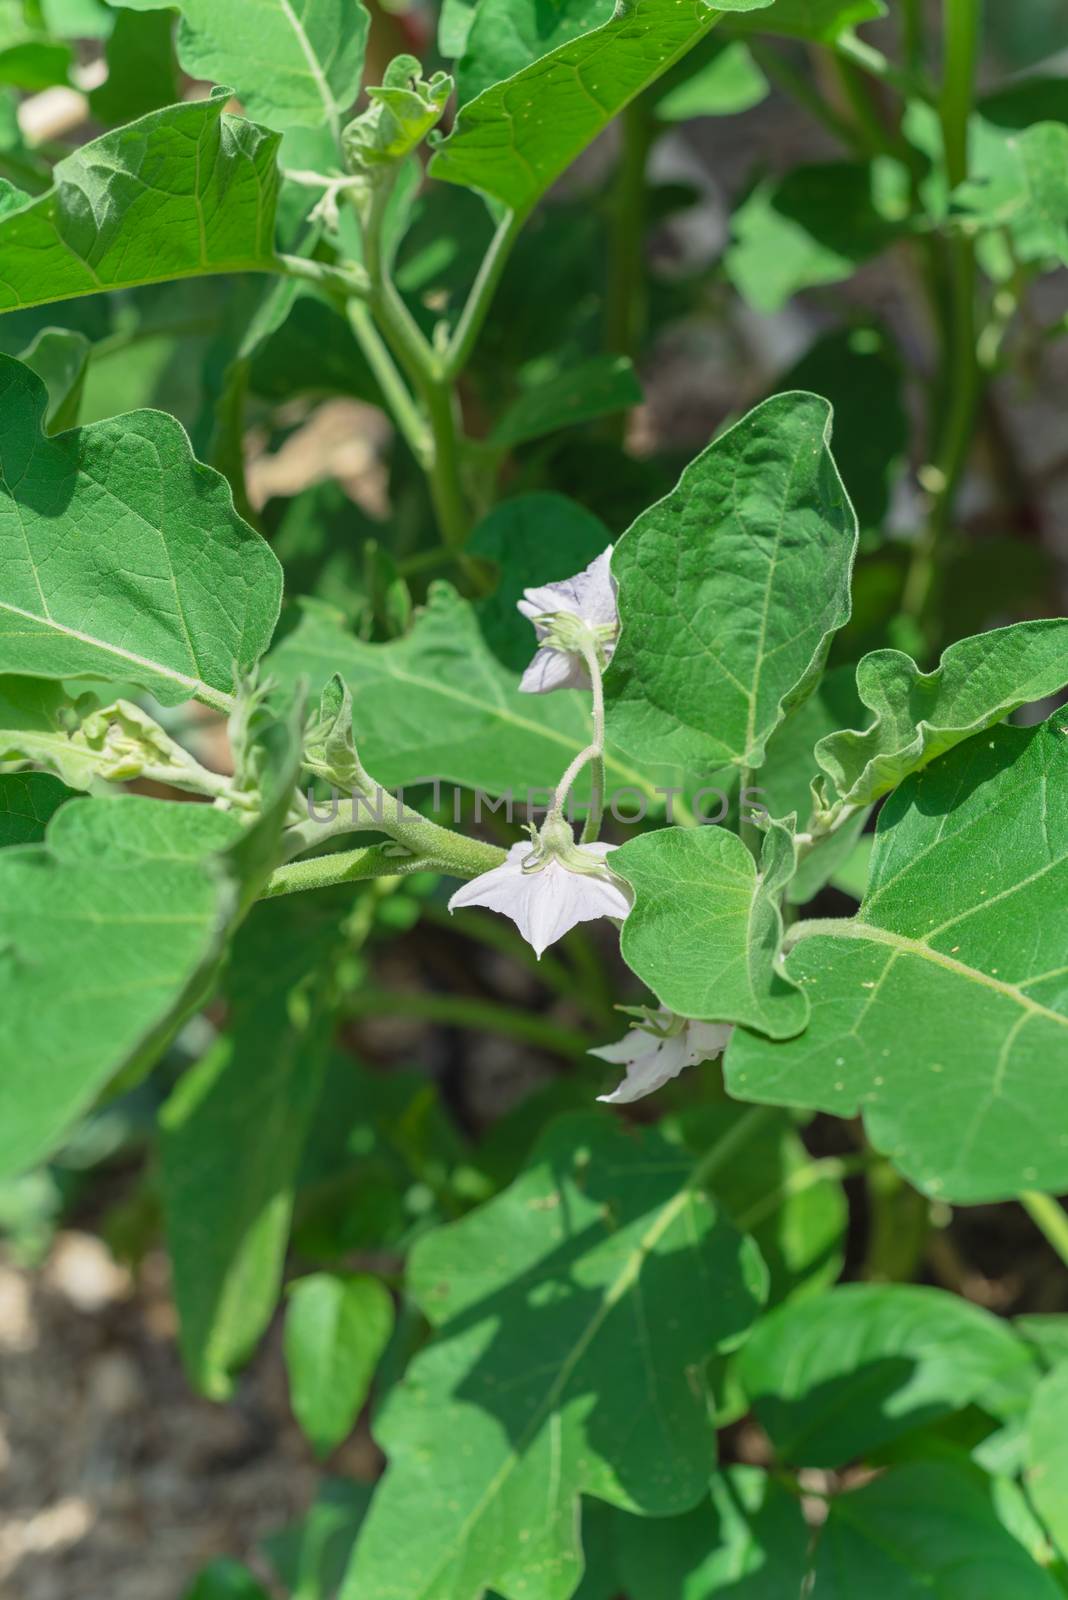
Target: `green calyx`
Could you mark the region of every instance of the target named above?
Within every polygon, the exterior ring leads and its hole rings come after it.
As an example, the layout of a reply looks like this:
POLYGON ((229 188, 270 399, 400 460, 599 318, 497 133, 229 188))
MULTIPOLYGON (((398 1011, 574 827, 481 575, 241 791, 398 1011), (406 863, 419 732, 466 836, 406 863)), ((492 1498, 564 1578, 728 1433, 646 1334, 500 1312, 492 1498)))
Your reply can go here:
POLYGON ((418 146, 440 119, 453 88, 453 80, 447 73, 437 72, 428 80, 421 77, 421 64, 414 56, 402 55, 392 60, 386 70, 383 85, 367 89, 372 104, 342 131, 342 149, 349 172, 374 182, 381 177, 418 146))
POLYGON ((533 824, 526 825, 532 841, 532 852, 521 862, 524 873, 534 873, 544 870, 552 861, 557 861, 569 871, 582 875, 607 878, 612 876, 604 862, 576 844, 572 827, 560 813, 554 810, 548 813, 540 830, 533 824))
POLYGON ((534 619, 535 623, 546 630, 544 638, 539 641, 539 649, 553 649, 578 655, 593 654, 603 672, 607 664, 606 646, 614 641, 617 631, 616 624, 590 624, 572 612, 561 611, 541 614, 534 619))

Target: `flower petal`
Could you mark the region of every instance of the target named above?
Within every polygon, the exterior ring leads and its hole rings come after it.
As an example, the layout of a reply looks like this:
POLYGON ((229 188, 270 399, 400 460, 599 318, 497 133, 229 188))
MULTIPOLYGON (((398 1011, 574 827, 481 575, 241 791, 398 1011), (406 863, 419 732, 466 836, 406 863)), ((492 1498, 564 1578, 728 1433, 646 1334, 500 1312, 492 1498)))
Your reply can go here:
POLYGON ((590 678, 583 662, 568 652, 547 648, 539 648, 523 674, 519 686, 521 692, 534 693, 546 693, 561 688, 591 688, 590 678))
POLYGON ((684 1035, 677 1035, 653 1041, 656 1047, 653 1051, 633 1054, 624 1079, 612 1093, 597 1097, 600 1101, 611 1104, 631 1103, 654 1092, 679 1074, 687 1065, 684 1035))
POLYGON ((693 1021, 689 1021, 684 1031, 689 1065, 713 1059, 722 1054, 730 1040, 733 1030, 733 1025, 693 1021))

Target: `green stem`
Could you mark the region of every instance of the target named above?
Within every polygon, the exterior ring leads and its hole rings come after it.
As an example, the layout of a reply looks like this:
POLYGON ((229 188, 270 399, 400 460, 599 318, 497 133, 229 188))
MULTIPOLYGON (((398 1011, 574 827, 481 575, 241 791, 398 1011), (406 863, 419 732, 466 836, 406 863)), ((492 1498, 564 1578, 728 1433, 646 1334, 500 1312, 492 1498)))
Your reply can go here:
POLYGON ((501 276, 514 244, 526 219, 527 211, 507 211, 501 221, 481 264, 447 348, 443 365, 444 376, 454 381, 464 369, 480 334, 501 276))
POLYGON ((755 37, 748 45, 753 58, 768 77, 835 137, 857 154, 866 154, 866 147, 854 128, 834 111, 823 96, 778 51, 755 37))
POLYGON ((343 265, 333 265, 309 258, 284 254, 275 256, 276 269, 281 275, 310 282, 330 293, 351 297, 367 298, 371 294, 372 286, 368 275, 358 263, 351 262, 343 265))
POLYGON ((403 992, 361 991, 345 1003, 345 1009, 351 1017, 397 1014, 447 1026, 458 1026, 518 1039, 568 1059, 585 1062, 590 1046, 589 1039, 583 1034, 526 1011, 519 1011, 494 1002, 466 996, 443 995, 407 990, 403 992))
POLYGON ((557 785, 547 818, 562 815, 571 789, 578 775, 587 764, 594 763, 595 768, 591 790, 590 808, 582 834, 583 843, 597 840, 603 819, 605 714, 602 671, 595 644, 587 638, 579 645, 591 681, 592 697, 593 737, 590 744, 574 757, 557 785))
MULTIPOLYGON (((976 301, 977 271, 973 239, 958 230, 948 241, 950 324, 946 332, 943 349, 942 377, 936 402, 945 415, 930 476, 932 504, 925 533, 916 546, 906 579, 902 601, 902 611, 918 620, 926 613, 936 578, 941 543, 952 519, 956 494, 970 451, 981 385, 977 357, 976 301)), ((968 178, 968 126, 971 113, 979 40, 980 0, 943 0, 945 56, 940 112, 946 175, 951 191, 968 178)))
POLYGON ((1049 1195, 1035 1191, 1028 1191, 1020 1195, 1020 1202, 1053 1249, 1068 1266, 1068 1214, 1058 1200, 1049 1195))
MULTIPOLYGON (((436 870, 467 879, 477 876, 502 864, 507 854, 500 847, 459 834, 407 809, 402 801, 382 789, 369 787, 367 793, 355 795, 348 807, 339 802, 336 816, 322 822, 312 817, 288 830, 284 843, 289 859, 338 837, 357 832, 373 831, 387 834, 428 870, 436 870)), ((395 858, 394 871, 414 870, 411 859, 395 858)), ((326 857, 322 866, 328 870, 328 863, 339 858, 326 857)))
POLYGON ((644 245, 647 216, 646 162, 655 136, 655 123, 646 100, 640 97, 625 107, 620 117, 622 149, 613 198, 609 267, 605 313, 605 335, 607 350, 633 358, 638 354, 644 335, 647 302, 644 245))
POLYGON ((902 50, 909 72, 917 73, 922 72, 925 60, 924 37, 924 0, 900 0, 902 35, 902 50))
POLYGON ((261 897, 265 899, 375 878, 403 875, 423 868, 423 863, 417 858, 403 859, 389 853, 389 847, 381 844, 289 863, 275 870, 264 887, 261 897))
POLYGON ((425 425, 397 367, 377 330, 368 307, 355 300, 348 300, 346 310, 349 322, 383 394, 393 418, 419 464, 427 467, 432 445, 425 425))
POLYGON ((805 1192, 823 1182, 840 1181, 863 1172, 871 1165, 873 1157, 862 1154, 853 1156, 820 1158, 807 1163, 791 1172, 783 1181, 734 1218, 735 1224, 741 1231, 748 1232, 774 1214, 787 1200, 805 1192))

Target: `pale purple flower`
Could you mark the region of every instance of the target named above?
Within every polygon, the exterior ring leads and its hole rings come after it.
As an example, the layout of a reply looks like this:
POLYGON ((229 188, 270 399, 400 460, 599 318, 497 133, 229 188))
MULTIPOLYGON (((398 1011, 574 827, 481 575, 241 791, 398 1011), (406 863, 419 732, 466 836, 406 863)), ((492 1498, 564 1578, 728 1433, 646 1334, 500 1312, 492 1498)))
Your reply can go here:
POLYGON ((576 624, 588 630, 591 643, 597 651, 602 667, 612 658, 618 630, 616 587, 610 571, 611 545, 580 573, 558 582, 526 589, 516 606, 534 625, 540 644, 518 687, 524 692, 543 693, 562 688, 591 688, 590 676, 580 649, 572 648, 577 634, 576 624))
POLYGON ((605 869, 597 866, 615 846, 604 842, 572 847, 572 859, 582 863, 582 871, 567 865, 553 853, 530 868, 537 849, 528 842, 513 844, 504 863, 464 885, 449 899, 449 912, 464 906, 482 905, 511 918, 540 960, 543 951, 579 923, 603 917, 625 919, 631 907, 623 885, 605 869))
POLYGON ((637 1023, 616 1043, 594 1049, 588 1052, 612 1064, 625 1066, 625 1078, 612 1093, 600 1096, 599 1100, 613 1104, 629 1103, 656 1091, 688 1067, 718 1056, 726 1048, 733 1026, 680 1018, 662 1008, 651 1019, 652 1027, 637 1023))

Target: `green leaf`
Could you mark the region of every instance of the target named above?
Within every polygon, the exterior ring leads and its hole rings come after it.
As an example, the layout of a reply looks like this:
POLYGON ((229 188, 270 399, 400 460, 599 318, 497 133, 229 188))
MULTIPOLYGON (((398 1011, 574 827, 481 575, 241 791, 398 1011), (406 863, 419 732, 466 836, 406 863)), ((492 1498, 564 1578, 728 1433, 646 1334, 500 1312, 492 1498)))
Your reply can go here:
POLYGON ((769 1271, 769 1306, 789 1298, 819 1293, 839 1278, 848 1210, 840 1184, 825 1174, 820 1176, 787 1113, 770 1114, 759 1120, 750 1118, 750 1108, 733 1101, 721 1100, 684 1113, 678 1120, 678 1136, 697 1157, 729 1135, 745 1118, 744 1145, 735 1144, 735 1159, 716 1170, 711 1187, 716 1202, 722 1205, 740 1230, 752 1235, 769 1271))
POLYGON ((150 11, 175 3, 182 14, 177 50, 183 67, 192 77, 234 86, 249 115, 271 128, 327 126, 337 138, 342 117, 356 99, 362 73, 369 17, 360 0, 122 0, 131 10, 150 11))
POLYGON ((0 671, 54 678, 82 676, 139 684, 167 706, 197 695, 215 704, 226 702, 236 668, 248 670, 268 646, 280 605, 281 571, 267 544, 235 514, 227 481, 193 459, 186 434, 175 420, 158 412, 135 413, 46 439, 40 430, 48 398, 40 379, 9 357, 0 360, 0 671))
POLYGON ((632 886, 636 899, 621 931, 621 951, 627 964, 671 1011, 695 1019, 748 1024, 778 1040, 804 1029, 809 1009, 802 991, 782 976, 775 965, 783 932, 778 898, 793 869, 793 844, 787 829, 773 828, 767 836, 760 874, 748 849, 738 836, 719 827, 684 828, 674 827, 641 834, 612 854, 612 870, 632 886))
POLYGON ((873 196, 873 167, 857 161, 793 167, 782 179, 769 179, 759 184, 735 212, 732 221, 732 241, 723 259, 724 269, 741 296, 758 311, 769 313, 779 310, 800 290, 849 279, 859 264, 884 249, 899 233, 898 225, 878 211, 873 196))
POLYGON ((54 777, 45 773, 28 772, 24 773, 0 774, 0 848, 20 844, 39 843, 45 839, 46 826, 52 816, 65 801, 72 797, 72 791, 54 777))
POLYGON ((862 703, 876 715, 865 732, 841 731, 820 739, 815 756, 844 805, 867 805, 959 743, 993 726, 1019 707, 1059 691, 1068 679, 1068 619, 1050 619, 1016 624, 959 641, 945 650, 938 668, 924 675, 908 655, 888 648, 867 654, 856 667, 857 690, 862 703))
POLYGON ((803 390, 819 394, 831 403, 834 413, 834 457, 862 529, 881 527, 889 509, 891 492, 908 458, 909 424, 904 402, 904 376, 898 351, 883 328, 867 325, 836 330, 817 340, 775 386, 780 391, 803 390))
POLYGON ((656 118, 662 123, 685 122, 698 117, 738 114, 762 102, 769 92, 768 81, 743 42, 722 40, 714 35, 693 50, 659 80, 653 101, 656 118))
POLYGON ((286 1589, 303 1600, 333 1600, 342 1579, 351 1549, 373 1492, 371 1485, 342 1478, 327 1478, 321 1485, 315 1501, 300 1521, 268 1536, 261 1546, 286 1589))
POLYGON ((848 1284, 817 1297, 789 1303, 761 1319, 738 1359, 739 1377, 781 1461, 797 1466, 839 1468, 855 1458, 870 1455, 895 1439, 973 1404, 997 1418, 1020 1412, 1027 1403, 1034 1375, 1032 1354, 1008 1324, 964 1300, 936 1289, 909 1285, 848 1284))
POLYGON ((1036 1387, 1028 1416, 1026 1484, 1031 1501, 1064 1558, 1068 1559, 1068 1360, 1064 1360, 1045 1376, 1036 1387))
POLYGON ((326 1001, 330 953, 338 937, 332 920, 293 912, 288 902, 262 904, 236 939, 228 987, 231 1011, 227 1034, 178 1084, 160 1116, 164 1210, 180 1321, 180 1348, 191 1382, 206 1395, 220 1400, 232 1391, 234 1372, 250 1355, 274 1311, 280 1290, 297 1174, 310 1121, 319 1096, 333 1024, 326 1001))
POLYGON ((326 1457, 350 1432, 367 1397, 376 1367, 393 1330, 393 1301, 381 1282, 367 1275, 342 1276, 323 1272, 300 1278, 290 1287, 285 1326, 285 1353, 293 1412, 320 1457, 326 1457))
POLYGON ((232 905, 232 893, 210 859, 239 835, 240 826, 231 815, 206 807, 126 796, 109 799, 77 799, 53 816, 44 844, 16 847, 0 855, 0 1010, 4 1018, 0 1074, 0 1172, 14 1173, 45 1156, 113 1074, 145 1052, 200 985, 215 959, 232 905))
POLYGON ((253 123, 223 113, 229 92, 221 90, 208 99, 166 108, 84 145, 55 165, 53 189, 0 219, 0 251, 5 265, 0 290, 0 312, 113 289, 213 273, 273 270, 273 230, 278 180, 275 161, 278 138, 253 123))
POLYGON ((202 1570, 190 1588, 184 1592, 183 1600, 269 1600, 266 1592, 246 1567, 240 1563, 227 1559, 219 1559, 202 1570))
POLYGON ((115 25, 105 49, 108 75, 105 81, 89 93, 89 105, 95 119, 112 126, 134 120, 180 100, 181 91, 174 47, 174 14, 170 9, 144 14, 122 8, 115 16, 115 25))
POLYGON ((1010 230, 1014 256, 1024 262, 1050 260, 1068 263, 1068 128, 1063 120, 1037 121, 1037 105, 1026 127, 996 127, 980 115, 975 122, 977 152, 972 178, 952 193, 953 212, 962 213, 977 227, 1010 230))
POLYGON ((64 431, 77 425, 92 344, 82 333, 59 328, 46 328, 41 330, 18 358, 21 362, 40 377, 47 387, 48 399, 44 420, 44 431, 50 435, 64 431))
POLYGON ((512 77, 553 50, 606 23, 613 14, 613 0, 564 0, 548 7, 535 0, 480 0, 466 37, 457 76, 457 97, 461 106, 502 80, 512 77))
POLYGON ((375 1432, 390 1458, 341 1592, 345 1600, 476 1600, 489 1586, 508 1600, 568 1600, 582 1575, 576 1516, 580 1493, 654 1516, 685 1510, 704 1493, 715 1440, 701 1375, 707 1356, 737 1344, 754 1318, 766 1279, 755 1248, 722 1219, 699 1185, 729 1152, 723 1144, 698 1168, 654 1133, 637 1134, 603 1118, 564 1118, 548 1131, 523 1175, 503 1194, 464 1219, 419 1241, 410 1262, 411 1289, 437 1331, 381 1411, 375 1432))
POLYGON ((505 409, 489 436, 489 443, 496 448, 506 449, 564 428, 627 409, 642 402, 642 391, 632 364, 628 358, 619 356, 598 356, 565 368, 554 376, 533 383, 505 409))
POLYGON ((777 1045, 737 1029, 725 1058, 726 1085, 737 1098, 824 1109, 843 1117, 863 1112, 869 1137, 921 1191, 964 1203, 1009 1197, 1029 1188, 1068 1190, 1068 1141, 1061 1112, 1068 1061, 1068 806, 1068 719, 1062 711, 1035 729, 1000 728, 962 746, 905 783, 884 805, 876 833, 868 891, 857 918, 809 924, 787 959, 786 971, 810 999, 809 1029, 801 1038, 777 1045))
POLYGON ((501 502, 477 525, 467 545, 471 554, 496 563, 500 576, 495 592, 475 604, 482 634, 498 659, 513 672, 522 672, 531 659, 531 624, 516 608, 525 588, 559 581, 584 570, 609 544, 611 536, 604 524, 576 501, 557 494, 543 492, 518 496, 501 502))
POLYGON ((1055 1600, 1063 1593, 1000 1522, 989 1480, 963 1465, 940 1461, 905 1464, 854 1491, 833 1497, 816 1547, 812 1600, 856 1600, 857 1595, 877 1595, 880 1600, 927 1600, 933 1593, 941 1600, 1055 1600))
POLYGON ((886 0, 775 0, 774 4, 752 17, 729 17, 724 24, 731 32, 761 32, 816 41, 822 43, 832 43, 844 32, 866 21, 887 15, 886 0))
POLYGON ((31 8, 23 5, 20 0, 0 0, 0 85, 9 84, 30 93, 61 84, 66 84, 71 63, 71 49, 64 43, 50 38, 31 24, 31 8))
POLYGON ((831 414, 826 400, 794 393, 767 400, 709 446, 684 472, 674 491, 641 515, 616 547, 612 568, 619 585, 621 636, 604 682, 609 731, 622 747, 643 760, 671 761, 705 772, 730 764, 743 768, 759 767, 769 737, 792 706, 804 699, 818 680, 833 633, 849 616, 849 582, 857 536, 856 522, 829 450, 831 414))
MULTIPOLYGON (((363 764, 377 781, 391 788, 433 777, 496 794, 511 790, 520 802, 529 790, 539 792, 539 805, 573 756, 588 745, 592 727, 588 695, 567 691, 541 696, 518 692, 516 676, 506 671, 487 648, 471 606, 444 582, 431 585, 427 606, 408 635, 384 644, 367 644, 343 630, 329 613, 311 607, 269 658, 269 671, 284 686, 306 676, 312 695, 318 694, 336 670, 345 679, 353 698, 355 735, 363 764)), ((649 780, 610 751, 606 764, 610 783, 637 787, 646 797, 655 793, 649 780)))
POLYGON ((756 9, 768 0, 735 0, 714 10, 699 0, 634 0, 625 11, 618 11, 601 27, 559 47, 505 81, 491 87, 461 108, 453 131, 436 152, 429 168, 432 177, 478 189, 516 211, 526 211, 620 110, 703 37, 725 11, 756 9))
POLYGON ((810 1536, 796 1498, 766 1473, 752 1466, 734 1466, 711 1480, 711 1498, 681 1517, 654 1520, 617 1517, 615 1523, 620 1576, 629 1600, 712 1600, 719 1595, 734 1600, 780 1600, 800 1594, 810 1536))

